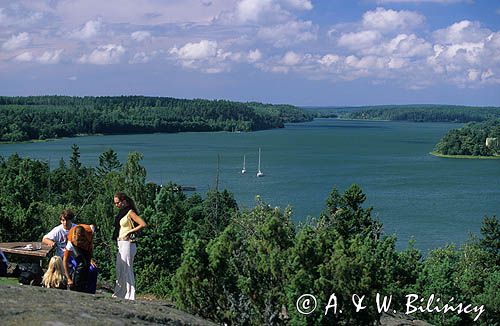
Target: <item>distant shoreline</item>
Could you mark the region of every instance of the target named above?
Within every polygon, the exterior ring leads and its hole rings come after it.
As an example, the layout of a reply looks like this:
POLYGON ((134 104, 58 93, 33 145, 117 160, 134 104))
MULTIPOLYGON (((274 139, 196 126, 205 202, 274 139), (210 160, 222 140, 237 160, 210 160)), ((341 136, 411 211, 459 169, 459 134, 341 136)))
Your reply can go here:
POLYGON ((443 158, 462 159, 500 159, 500 156, 483 156, 463 155, 447 155, 438 153, 434 151, 428 153, 434 156, 443 158))
POLYGON ((34 139, 19 141, 0 141, 0 145, 5 144, 12 144, 31 143, 43 143, 52 141, 59 140, 66 138, 86 137, 89 136, 103 136, 106 134, 98 133, 93 134, 87 133, 89 134, 76 134, 72 136, 68 136, 52 138, 42 139, 34 139))

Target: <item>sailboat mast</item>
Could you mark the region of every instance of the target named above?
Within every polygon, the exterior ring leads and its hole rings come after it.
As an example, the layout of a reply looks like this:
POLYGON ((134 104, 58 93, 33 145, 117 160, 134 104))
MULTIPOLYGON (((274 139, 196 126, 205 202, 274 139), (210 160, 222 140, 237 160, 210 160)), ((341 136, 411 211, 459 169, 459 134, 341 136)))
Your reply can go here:
POLYGON ((258 165, 258 169, 259 173, 261 171, 260 167, 261 163, 261 148, 259 148, 259 156, 258 165))
POLYGON ((258 168, 257 177, 262 177, 264 175, 261 171, 260 167, 261 163, 261 148, 259 148, 259 155, 258 168))

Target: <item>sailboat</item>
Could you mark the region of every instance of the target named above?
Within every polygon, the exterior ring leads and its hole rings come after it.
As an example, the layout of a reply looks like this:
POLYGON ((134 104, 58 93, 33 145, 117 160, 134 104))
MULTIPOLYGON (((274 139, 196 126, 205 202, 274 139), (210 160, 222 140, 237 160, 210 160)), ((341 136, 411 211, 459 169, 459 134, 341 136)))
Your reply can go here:
POLYGON ((260 171, 262 170, 260 169, 261 161, 261 148, 259 148, 259 155, 258 168, 257 177, 261 177, 264 176, 264 173, 260 171))
POLYGON ((244 154, 244 156, 243 167, 241 171, 242 174, 245 174, 246 172, 246 163, 245 165, 246 161, 245 158, 246 158, 244 154))

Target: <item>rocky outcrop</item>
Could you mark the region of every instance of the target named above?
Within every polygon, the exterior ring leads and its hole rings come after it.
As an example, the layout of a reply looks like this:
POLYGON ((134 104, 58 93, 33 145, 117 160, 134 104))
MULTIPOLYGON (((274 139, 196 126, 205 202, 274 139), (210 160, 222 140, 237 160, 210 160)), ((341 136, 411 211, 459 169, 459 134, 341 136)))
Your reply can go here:
MULTIPOLYGON (((217 325, 199 317, 194 316, 174 308, 172 304, 160 301, 153 301, 141 300, 131 301, 111 298, 109 294, 100 294, 92 295, 65 290, 49 289, 34 286, 12 285, 0 285, 0 325, 4 326, 11 325, 50 325, 54 326, 77 325, 161 325, 217 325)), ((425 322, 413 319, 403 314, 383 314, 381 318, 381 325, 388 326, 432 326, 425 322)))
POLYGON ((40 287, 28 286, 0 285, 0 322, 1 326, 14 325, 54 325, 58 326, 71 325, 155 325, 159 324, 168 325, 216 325, 208 321, 181 311, 164 302, 139 300, 133 301, 112 298, 107 294, 99 294, 93 295, 64 290, 48 289, 40 287))
POLYGON ((392 314, 394 313, 384 313, 382 316, 380 321, 381 325, 386 326, 432 326, 432 325, 426 322, 420 320, 416 320, 412 318, 407 315, 400 313, 392 314))

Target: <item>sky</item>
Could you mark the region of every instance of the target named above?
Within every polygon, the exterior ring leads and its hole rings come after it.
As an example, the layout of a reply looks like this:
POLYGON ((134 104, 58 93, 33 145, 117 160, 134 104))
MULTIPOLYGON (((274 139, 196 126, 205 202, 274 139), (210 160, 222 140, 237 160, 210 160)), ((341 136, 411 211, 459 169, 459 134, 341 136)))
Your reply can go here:
POLYGON ((266 103, 284 103, 305 106, 344 106, 423 103, 489 106, 500 106, 500 1, 494 0, 131 0, 0 0, 0 96, 52 95, 98 96, 117 95, 135 95, 255 101, 266 103))

